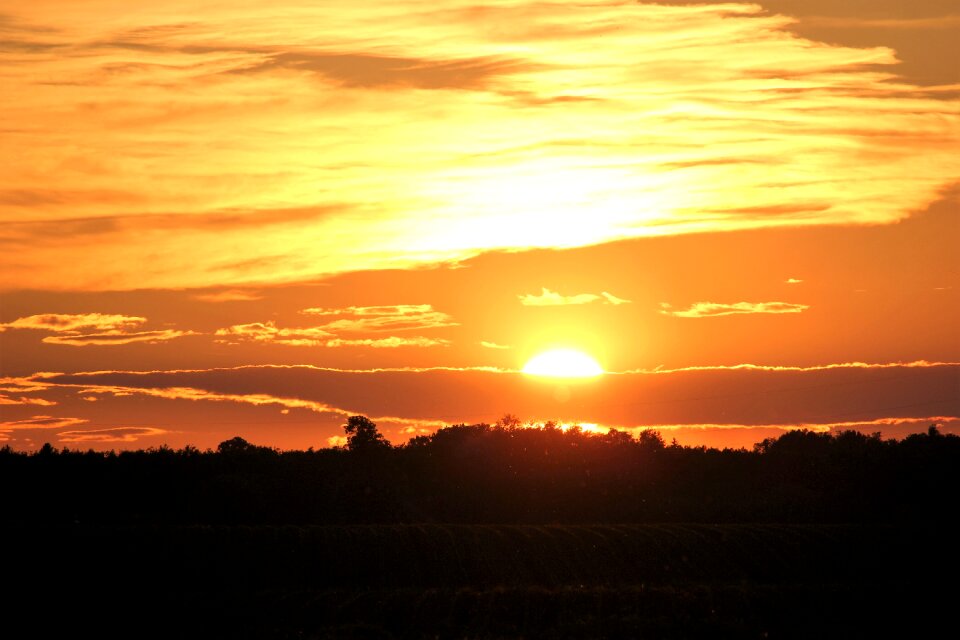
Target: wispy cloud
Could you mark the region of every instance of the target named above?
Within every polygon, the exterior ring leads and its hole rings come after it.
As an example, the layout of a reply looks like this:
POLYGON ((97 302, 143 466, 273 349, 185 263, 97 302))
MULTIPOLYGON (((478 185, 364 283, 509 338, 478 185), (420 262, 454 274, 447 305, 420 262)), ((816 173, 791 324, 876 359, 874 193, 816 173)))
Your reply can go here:
POLYGON ((586 293, 570 295, 563 295, 544 287, 540 294, 533 294, 519 295, 518 298, 523 306, 548 306, 581 305, 599 301, 616 306, 631 302, 628 300, 619 298, 607 292, 599 294, 586 293))
POLYGON ((246 301, 254 301, 262 299, 261 294, 239 289, 230 289, 217 292, 198 294, 194 295, 193 298, 201 301, 214 303, 246 301))
POLYGON ((448 314, 437 311, 429 304, 413 305, 353 306, 342 308, 310 308, 302 310, 302 314, 314 316, 335 316, 340 317, 315 327, 280 328, 273 322, 241 324, 217 330, 215 334, 220 342, 233 343, 240 341, 250 341, 293 346, 326 347, 354 347, 358 346, 376 348, 421 347, 444 346, 451 344, 448 340, 420 336, 402 337, 392 336, 382 337, 377 334, 389 332, 433 329, 458 325, 448 314), (362 337, 362 334, 372 334, 378 337, 362 337))
POLYGON ((135 316, 129 316, 114 314, 88 313, 86 314, 39 314, 19 318, 11 322, 0 324, 0 330, 7 329, 29 329, 59 332, 76 332, 84 330, 115 331, 127 330, 138 326, 146 322, 146 318, 135 316))
POLYGON ((79 418, 69 417, 56 417, 44 415, 39 415, 26 419, 6 421, 0 421, 0 432, 8 432, 16 430, 37 429, 51 429, 77 426, 88 422, 88 420, 79 418))
POLYGON ((302 314, 320 316, 351 316, 346 318, 331 321, 320 326, 325 330, 334 333, 358 332, 359 333, 416 330, 421 330, 453 326, 458 324, 448 314, 436 310, 429 304, 411 305, 353 306, 343 308, 310 308, 302 310, 302 314))
POLYGON ((916 18, 864 18, 849 16, 805 16, 802 21, 803 25, 824 28, 851 29, 885 29, 908 30, 939 30, 960 28, 960 15, 941 15, 943 16, 916 18))
POLYGON ((1 393, 0 394, 0 405, 24 405, 47 406, 52 406, 58 404, 54 401, 52 401, 41 398, 32 398, 24 396, 14 397, 1 393))
POLYGON ((668 374, 684 372, 705 371, 750 371, 791 372, 806 372, 825 371, 839 369, 864 369, 929 368, 960 367, 960 362, 934 362, 923 360, 905 362, 879 363, 852 362, 834 363, 823 365, 801 366, 769 365, 761 365, 746 363, 734 365, 723 365, 693 366, 677 368, 667 368, 659 367, 652 369, 639 369, 621 372, 626 373, 668 374))
POLYGON ((63 443, 90 443, 135 442, 144 437, 154 437, 166 435, 169 431, 161 428, 149 427, 117 427, 113 428, 82 430, 70 430, 57 433, 58 440, 63 443))
POLYGON ((362 346, 377 348, 422 347, 447 346, 451 344, 449 340, 429 338, 420 336, 408 337, 400 337, 393 336, 384 338, 366 339, 356 338, 352 339, 336 338, 326 341, 325 346, 329 347, 362 346))
POLYGON ((113 314, 89 313, 87 314, 41 314, 23 317, 8 323, 0 324, 0 332, 9 329, 28 329, 52 332, 55 334, 43 338, 42 342, 49 344, 76 346, 115 346, 136 343, 145 343, 152 344, 190 335, 198 335, 194 332, 170 329, 146 331, 134 331, 147 321, 144 317, 113 314))
POLYGON ((620 298, 609 293, 605 291, 601 293, 606 303, 616 306, 630 303, 631 301, 626 299, 620 298))
POLYGON ((229 327, 216 330, 215 335, 220 338, 216 341, 231 344, 235 344, 240 341, 249 341, 284 345, 289 346, 323 346, 325 339, 330 338, 333 334, 319 327, 289 328, 278 328, 273 320, 263 323, 258 322, 253 323, 233 325, 229 327))
POLYGON ((142 343, 153 344, 191 335, 197 335, 196 332, 167 329, 163 330, 132 332, 114 331, 89 334, 70 333, 45 337, 42 342, 50 344, 77 346, 95 345, 100 346, 116 346, 134 343, 142 343))
POLYGON ((497 350, 504 350, 511 349, 511 347, 507 345, 501 345, 497 343, 488 341, 480 341, 480 345, 485 348, 497 350))
POLYGON ((668 303, 662 303, 660 313, 676 317, 691 318, 698 318, 745 314, 791 314, 800 313, 810 307, 808 305, 780 302, 761 302, 757 303, 747 302, 728 303, 696 302, 686 309, 674 309, 668 303))
MULTIPOLYGON (((1 108, 0 154, 19 161, 0 172, 0 288, 127 289, 151 287, 245 287, 255 283, 288 282, 356 270, 403 268, 469 258, 485 251, 575 247, 643 236, 803 225, 893 223, 926 206, 960 175, 960 117, 949 97, 896 78, 896 55, 889 49, 844 47, 811 41, 790 32, 796 21, 750 4, 659 5, 650 3, 447 2, 428 6, 420 2, 280 3, 168 1, 130 13, 122 0, 102 0, 52 12, 49 3, 15 3, 4 26, 4 86, 11 98, 1 108), (417 162, 397 162, 416 148, 417 162), (324 154, 305 153, 305 140, 324 154), (377 131, 358 144, 360 131, 377 131)), ((875 27, 937 28, 957 20, 951 16, 934 20, 868 23, 875 27)))
POLYGON ((785 282, 789 284, 797 284, 802 283, 805 281, 801 279, 792 278, 788 278, 785 282))

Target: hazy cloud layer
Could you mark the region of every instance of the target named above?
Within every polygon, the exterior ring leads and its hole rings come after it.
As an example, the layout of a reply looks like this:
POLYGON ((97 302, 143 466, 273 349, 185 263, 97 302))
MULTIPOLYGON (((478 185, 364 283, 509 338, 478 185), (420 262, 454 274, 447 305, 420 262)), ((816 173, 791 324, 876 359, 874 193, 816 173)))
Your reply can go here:
POLYGON ((389 423, 392 437, 400 440, 405 427, 435 429, 443 423, 493 421, 509 412, 527 419, 592 424, 633 429, 652 428, 698 430, 710 435, 719 429, 830 429, 858 425, 873 431, 903 433, 925 430, 925 421, 956 420, 960 415, 960 400, 955 391, 960 364, 916 362, 873 365, 857 363, 806 368, 745 366, 628 373, 576 381, 550 380, 509 372, 446 369, 349 371, 302 366, 247 367, 193 371, 107 372, 72 374, 37 374, 21 382, 45 387, 48 392, 101 393, 102 402, 83 405, 88 412, 115 401, 110 396, 140 395, 160 399, 234 403, 253 406, 271 405, 290 410, 303 409, 330 417, 328 437, 339 435, 337 420, 358 412, 389 423))
POLYGON ((673 309, 668 303, 662 303, 660 313, 666 315, 685 318, 696 318, 722 316, 742 314, 791 314, 800 313, 810 307, 808 305, 780 302, 762 302, 758 303, 740 302, 730 304, 724 303, 702 302, 696 302, 686 309, 673 309))
POLYGON ((563 295, 543 287, 539 295, 533 294, 519 295, 520 303, 525 306, 547 306, 580 305, 600 301, 616 306, 631 302, 606 292, 599 294, 586 293, 570 295, 563 295))
MULTIPOLYGON (((516 0, 387 3, 362 0, 346 6, 300 0, 219 2, 171 0, 132 10, 121 0, 51 0, 8 5, 0 51, 0 80, 6 90, 0 104, 0 155, 18 159, 0 171, 0 288, 112 289, 239 285, 300 280, 353 270, 407 267, 458 260, 486 251, 581 246, 632 237, 778 226, 891 223, 927 205, 960 176, 960 123, 950 87, 917 87, 896 77, 896 55, 886 48, 854 48, 814 42, 789 32, 795 21, 746 4, 671 6, 631 3, 539 3, 516 0)), ((935 28, 912 20, 903 27, 935 28)))

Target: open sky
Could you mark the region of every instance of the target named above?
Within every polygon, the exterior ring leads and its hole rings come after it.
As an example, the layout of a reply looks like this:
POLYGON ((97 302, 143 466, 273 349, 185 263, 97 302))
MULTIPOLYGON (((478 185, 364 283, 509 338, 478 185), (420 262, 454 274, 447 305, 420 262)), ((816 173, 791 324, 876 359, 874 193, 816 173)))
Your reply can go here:
POLYGON ((897 438, 935 424, 960 433, 960 10, 953 0, 767 0, 762 3, 486 0, 221 1, 7 0, 0 10, 0 444, 30 450, 42 444, 99 449, 194 445, 205 449, 234 436, 285 449, 337 445, 347 415, 368 414, 394 443, 451 423, 493 422, 509 412, 523 419, 660 431, 686 445, 746 446, 789 429, 855 429, 897 438), (568 380, 521 373, 530 358, 554 348, 575 349, 598 361, 605 374, 568 380))

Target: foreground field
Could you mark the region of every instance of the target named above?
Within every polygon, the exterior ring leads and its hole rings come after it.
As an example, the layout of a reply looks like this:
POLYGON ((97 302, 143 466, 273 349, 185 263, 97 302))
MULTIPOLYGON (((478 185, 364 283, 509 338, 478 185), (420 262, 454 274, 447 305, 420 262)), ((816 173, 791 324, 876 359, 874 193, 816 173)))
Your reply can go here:
POLYGON ((15 550, 7 559, 7 583, 20 585, 13 607, 30 607, 45 601, 73 621, 128 620, 141 626, 140 636, 322 638, 351 637, 457 638, 544 637, 594 638, 779 637, 884 637, 895 632, 923 638, 943 616, 955 590, 948 586, 960 566, 957 551, 943 540, 940 528, 826 525, 670 525, 591 526, 395 525, 391 526, 241 527, 7 527, 2 530, 4 549, 15 550))

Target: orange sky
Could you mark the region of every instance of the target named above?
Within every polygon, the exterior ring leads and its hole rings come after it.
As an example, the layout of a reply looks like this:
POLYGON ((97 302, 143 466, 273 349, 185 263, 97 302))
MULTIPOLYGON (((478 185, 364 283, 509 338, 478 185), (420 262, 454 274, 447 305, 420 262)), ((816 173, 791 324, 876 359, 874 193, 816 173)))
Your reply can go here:
POLYGON ((764 3, 494 2, 168 2, 132 7, 116 0, 12 0, 0 12, 0 230, 0 441, 27 450, 47 441, 73 447, 211 446, 234 435, 284 448, 335 444, 346 414, 370 414, 394 442, 454 422, 494 421, 508 411, 523 418, 660 430, 684 443, 743 446, 790 428, 856 428, 898 437, 936 422, 960 432, 960 309, 957 255, 960 205, 960 13, 951 1, 773 0, 764 3), (582 349, 611 373, 586 381, 541 380, 517 373, 529 358, 553 346, 582 349))

